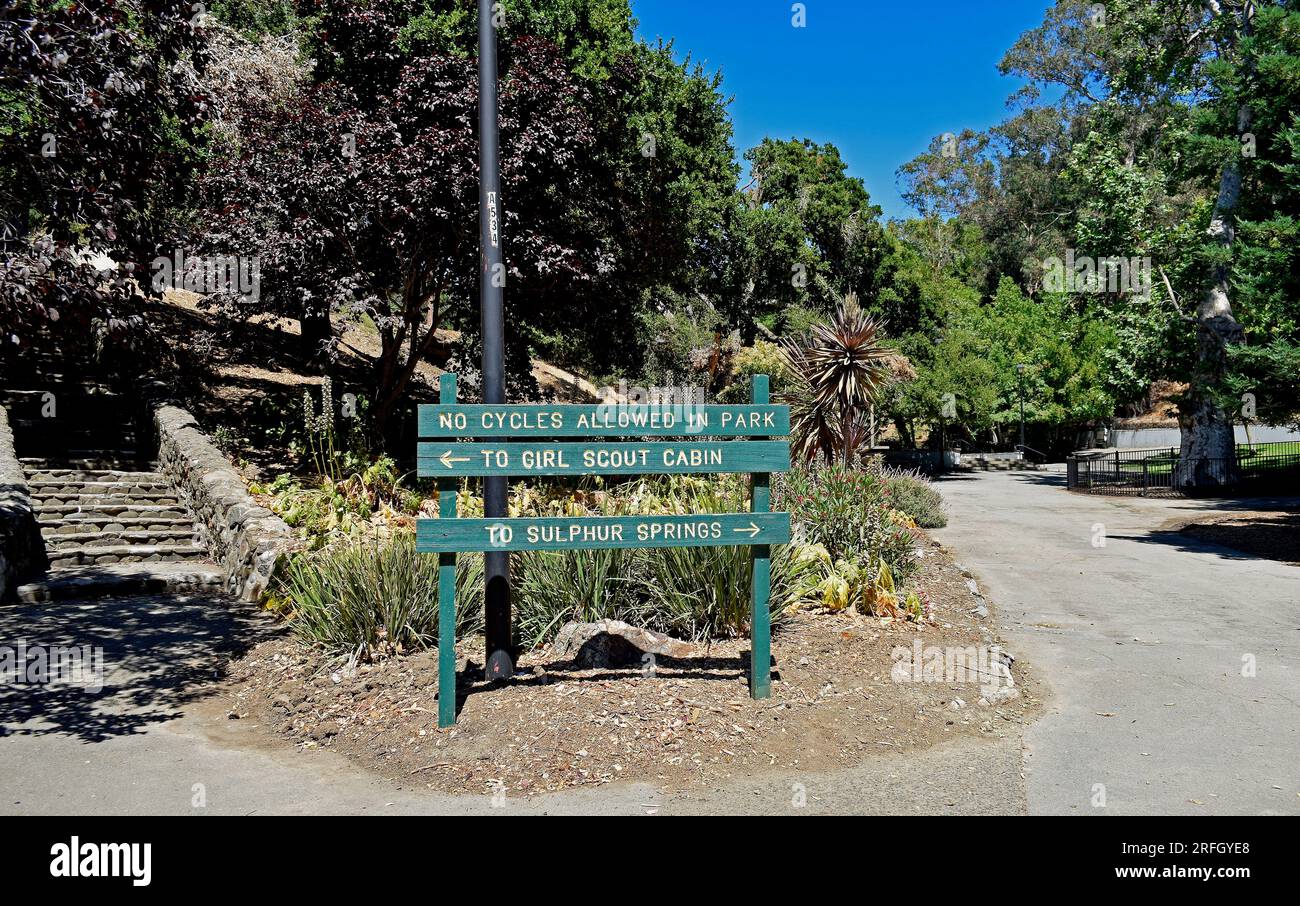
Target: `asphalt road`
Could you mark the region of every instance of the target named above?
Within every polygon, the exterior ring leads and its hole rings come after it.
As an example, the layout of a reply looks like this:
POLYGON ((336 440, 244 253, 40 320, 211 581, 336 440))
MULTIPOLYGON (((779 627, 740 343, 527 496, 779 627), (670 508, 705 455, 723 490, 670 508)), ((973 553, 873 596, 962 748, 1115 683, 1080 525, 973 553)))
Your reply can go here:
POLYGON ((0 608, 0 643, 102 645, 106 670, 103 692, 48 685, 0 682, 0 813, 7 814, 817 814, 1211 814, 1300 813, 1300 568, 1254 559, 1156 530, 1167 518, 1215 504, 1091 498, 1067 493, 1048 475, 991 473, 943 483, 952 516, 949 528, 935 533, 986 586, 1012 652, 1027 656, 1052 691, 1046 714, 1022 736, 1018 730, 998 739, 959 739, 907 757, 880 756, 850 770, 821 774, 766 774, 688 793, 665 793, 648 785, 621 784, 544 796, 445 795, 381 780, 329 751, 296 751, 225 715, 210 689, 220 662, 265 637, 267 621, 223 599, 171 596, 0 608), (1243 675, 1243 658, 1253 659, 1254 676, 1243 675))
POLYGON ((1300 567, 1250 557, 1158 528, 1172 518, 1298 501, 1232 502, 1101 497, 1069 493, 1058 473, 985 473, 946 481, 940 486, 950 509, 950 526, 933 534, 978 576, 996 603, 1000 626, 1012 652, 1027 654, 1053 690, 1047 713, 1026 732, 1027 802, 1030 814, 1300 814, 1300 567))
POLYGON ((443 795, 413 783, 404 787, 374 776, 331 751, 297 751, 241 720, 230 720, 211 690, 221 662, 263 639, 270 625, 254 613, 222 598, 156 596, 67 604, 0 607, 0 646, 90 645, 103 647, 104 687, 100 692, 62 685, 0 682, 0 814, 33 815, 162 814, 532 814, 1021 814, 1024 810, 1020 732, 993 739, 962 738, 909 757, 882 755, 849 770, 830 773, 772 773, 684 793, 667 793, 645 784, 619 784, 541 796, 443 795))

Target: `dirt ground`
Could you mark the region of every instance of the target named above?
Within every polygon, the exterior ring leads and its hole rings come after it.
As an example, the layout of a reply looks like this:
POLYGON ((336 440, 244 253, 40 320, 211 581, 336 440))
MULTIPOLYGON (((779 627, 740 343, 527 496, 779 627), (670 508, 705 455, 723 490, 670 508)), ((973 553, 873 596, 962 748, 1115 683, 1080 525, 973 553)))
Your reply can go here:
POLYGON ((773 635, 774 677, 771 699, 754 701, 747 691, 747 640, 727 641, 680 660, 659 659, 651 676, 640 670, 580 670, 570 661, 548 661, 545 650, 522 656, 516 679, 493 687, 481 682, 482 644, 459 647, 463 701, 455 728, 437 728, 436 652, 425 652, 348 669, 345 661, 305 649, 289 637, 262 644, 232 665, 226 704, 228 717, 251 722, 270 739, 305 749, 329 748, 399 782, 449 792, 539 792, 618 781, 646 781, 667 789, 685 789, 731 777, 794 767, 817 771, 851 766, 878 752, 905 754, 956 736, 1001 736, 1039 711, 1041 692, 1030 665, 1019 659, 1011 667, 1016 696, 991 704, 981 701, 984 679, 974 675, 948 682, 893 681, 894 649, 987 647, 996 644, 990 618, 977 614, 984 598, 974 596, 962 571, 936 543, 926 541, 919 580, 935 605, 930 622, 920 625, 847 614, 801 611, 773 635))
POLYGON ((1177 525, 1177 530, 1203 541, 1231 548, 1252 556, 1300 565, 1300 511, 1256 511, 1218 515, 1210 519, 1177 525))
MULTIPOLYGON (((164 299, 150 304, 150 318, 163 335, 192 338, 186 346, 177 347, 176 353, 190 358, 190 371, 203 373, 204 379, 185 388, 181 397, 211 433, 220 425, 230 430, 225 449, 247 480, 267 480, 281 473, 301 473, 308 464, 293 458, 285 447, 285 438, 276 433, 278 422, 300 420, 302 393, 309 388, 317 400, 324 375, 320 362, 307 362, 300 349, 301 329, 297 320, 266 315, 251 318, 240 330, 235 341, 218 344, 193 339, 217 336, 225 322, 200 306, 200 296, 190 292, 168 291, 164 299)), ((334 324, 339 342, 328 371, 334 382, 335 399, 348 392, 371 396, 376 363, 381 354, 381 339, 372 324, 338 322, 334 324)), ((540 360, 533 360, 532 373, 537 385, 538 402, 589 402, 602 398, 602 390, 582 377, 540 360)), ((431 361, 419 362, 406 396, 414 402, 435 402, 441 368, 431 361)), ((431 357, 443 362, 462 341, 459 332, 441 328, 437 347, 431 357)), ((398 417, 412 418, 414 403, 398 417)), ((414 436, 408 447, 413 457, 414 436)))

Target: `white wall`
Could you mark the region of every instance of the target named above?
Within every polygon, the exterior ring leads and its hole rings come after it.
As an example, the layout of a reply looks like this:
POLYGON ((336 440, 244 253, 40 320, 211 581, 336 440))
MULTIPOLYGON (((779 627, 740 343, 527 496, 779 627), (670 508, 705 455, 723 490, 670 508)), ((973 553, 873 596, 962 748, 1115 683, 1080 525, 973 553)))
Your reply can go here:
MULTIPOLYGON (((1131 449, 1179 447, 1181 442, 1180 433, 1177 428, 1146 428, 1142 429, 1116 429, 1112 431, 1111 445, 1120 449, 1131 449)), ((1239 425, 1235 427, 1236 440, 1240 443, 1264 443, 1288 441, 1300 441, 1300 432, 1288 428, 1271 426, 1251 425, 1248 438, 1244 427, 1239 425)))

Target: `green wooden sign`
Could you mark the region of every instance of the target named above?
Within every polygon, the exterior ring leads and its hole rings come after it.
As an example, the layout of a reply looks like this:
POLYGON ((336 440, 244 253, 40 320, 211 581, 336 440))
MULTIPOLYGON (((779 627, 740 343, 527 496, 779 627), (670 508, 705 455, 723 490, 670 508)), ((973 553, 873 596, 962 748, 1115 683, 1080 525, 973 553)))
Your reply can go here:
POLYGON ((695 435, 714 436, 784 437, 789 434, 789 407, 773 405, 610 404, 589 405, 420 405, 418 411, 419 436, 426 438, 569 437, 687 436, 695 435))
POLYGON ((489 519, 422 519, 417 521, 417 550, 421 552, 550 551, 743 545, 787 543, 790 539, 789 513, 705 514, 602 517, 560 517, 489 519))
POLYGON ((525 476, 672 474, 688 474, 786 471, 789 467, 789 444, 784 441, 705 441, 628 443, 610 442, 569 443, 418 443, 418 475, 422 477, 461 477, 494 475, 525 476))
POLYGON ((788 434, 789 408, 769 405, 768 377, 752 377, 752 405, 679 407, 670 418, 673 407, 456 405, 456 375, 445 374, 440 381, 440 404, 419 407, 420 437, 441 439, 418 444, 418 475, 438 478, 439 518, 417 521, 417 550, 439 555, 439 726, 452 726, 456 720, 455 622, 456 555, 460 552, 499 551, 558 551, 592 549, 748 545, 752 556, 750 690, 754 698, 770 697, 770 545, 790 541, 789 513, 770 512, 770 473, 789 469, 789 444, 784 441, 760 440, 653 442, 528 442, 456 443, 461 438, 683 436, 766 438, 788 434), (457 519, 458 479, 472 476, 698 474, 751 472, 750 513, 511 519, 457 519))

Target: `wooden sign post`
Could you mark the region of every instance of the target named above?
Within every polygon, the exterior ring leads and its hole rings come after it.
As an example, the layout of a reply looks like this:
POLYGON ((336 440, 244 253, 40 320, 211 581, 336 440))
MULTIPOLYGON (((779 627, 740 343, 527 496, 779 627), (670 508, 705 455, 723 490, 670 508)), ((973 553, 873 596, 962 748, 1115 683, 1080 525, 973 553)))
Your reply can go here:
POLYGON ((770 545, 790 541, 790 514, 770 511, 770 473, 789 469, 789 442, 771 439, 789 434, 789 407, 770 405, 767 375, 753 377, 751 405, 457 405, 455 374, 441 377, 439 405, 420 405, 418 448, 418 475, 439 480, 439 518, 417 520, 417 551, 439 554, 439 727, 455 724, 455 586, 457 553, 750 545, 752 552, 750 691, 754 699, 770 696, 770 545), (749 513, 585 517, 457 519, 457 488, 460 477, 506 477, 751 472, 751 504, 749 513), (598 441, 602 438, 692 438, 672 441, 598 441), (554 442, 551 438, 589 438, 573 442, 554 442))

